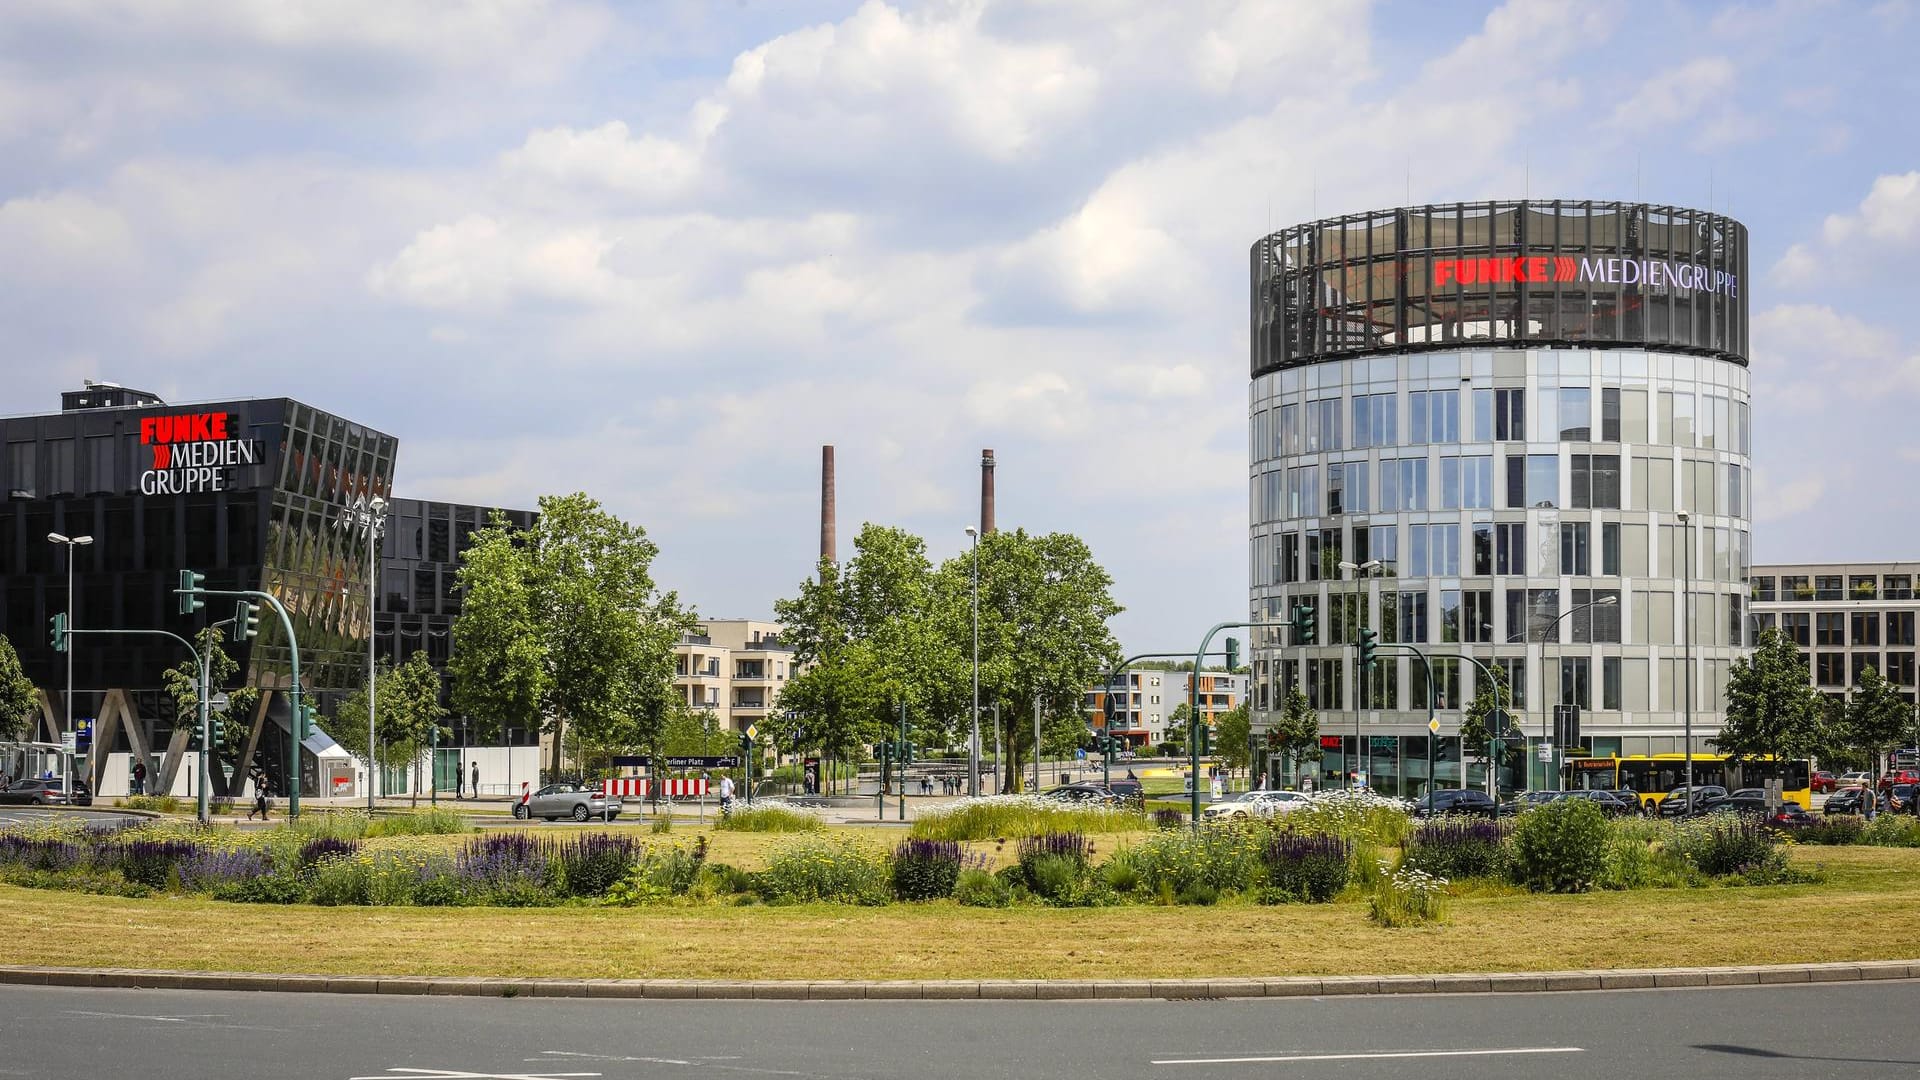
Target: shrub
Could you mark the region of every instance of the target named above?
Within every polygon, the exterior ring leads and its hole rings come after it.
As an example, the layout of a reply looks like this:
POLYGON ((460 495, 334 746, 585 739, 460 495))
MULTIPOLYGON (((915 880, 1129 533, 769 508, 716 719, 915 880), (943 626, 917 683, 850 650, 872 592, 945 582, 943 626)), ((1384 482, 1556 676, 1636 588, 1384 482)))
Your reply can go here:
POLYGON ((980 869, 967 869, 962 871, 957 880, 953 895, 954 900, 964 906, 988 908, 1004 908, 1011 905, 1013 897, 1012 888, 1000 877, 980 869))
POLYGON ((886 855, 855 839, 805 835, 775 849, 765 870, 756 876, 756 891, 769 903, 837 902, 879 906, 889 902, 891 891, 886 855))
POLYGON ((1861 843, 1866 829, 1866 823, 1863 818, 1853 815, 1838 815, 1825 817, 1792 833, 1796 842, 1818 845, 1849 845, 1861 843))
POLYGON ((17 865, 27 870, 42 871, 61 871, 76 867, 82 860, 83 849, 77 844, 65 839, 24 835, 16 833, 0 834, 0 863, 17 865))
POLYGON ((314 867, 325 859, 333 857, 350 857, 358 851, 360 846, 358 841, 328 836, 319 836, 307 840, 300 846, 296 859, 296 866, 299 871, 310 875, 314 867))
POLYGON ((438 872, 423 875, 414 887, 413 902, 419 906, 434 907, 462 906, 469 903, 473 898, 458 875, 450 872, 438 872))
POLYGON ((1057 857, 1071 861, 1084 868, 1091 853, 1091 845, 1083 834, 1076 832, 1051 832, 1041 835, 1021 838, 1017 845, 1017 860, 1023 872, 1027 872, 1043 857, 1057 857))
POLYGON ((179 799, 170 795, 137 795, 121 798, 118 803, 122 808, 172 814, 180 811, 182 807, 179 799))
POLYGON ((108 858, 128 881, 159 889, 168 887, 179 864, 196 853, 198 849, 192 842, 183 840, 134 840, 113 845, 108 858))
POLYGON ((1184 828, 1188 821, 1188 814, 1179 810, 1167 808, 1159 808, 1152 811, 1152 822, 1155 828, 1161 830, 1167 830, 1184 828))
POLYGON ((666 814, 662 814, 655 817, 649 828, 650 833, 654 835, 665 835, 671 833, 673 824, 671 816, 666 814))
POLYGON ((895 896, 902 900, 915 901, 942 899, 952 895, 961 871, 965 854, 960 844, 954 841, 908 838, 895 849, 892 865, 892 881, 895 896))
POLYGON ((272 871, 271 860, 265 851, 257 848, 233 848, 199 847, 178 862, 178 874, 182 889, 197 892, 214 892, 224 886, 267 875, 272 871))
POLYGON ((307 899, 307 884, 293 874, 270 872, 255 877, 232 880, 216 886, 211 893, 215 899, 229 902, 287 904, 298 903, 307 899))
POLYGON ((1140 888, 1142 880, 1134 848, 1121 848, 1098 868, 1098 874, 1105 887, 1118 895, 1125 896, 1140 888))
POLYGON ((560 880, 567 894, 578 897, 600 896, 624 877, 644 852, 639 844, 630 836, 601 833, 584 833, 559 846, 556 855, 560 880))
POLYGON ((1450 880, 1504 877, 1508 860, 1507 837, 1510 830, 1506 823, 1477 819, 1447 817, 1417 824, 1410 833, 1402 865, 1450 880))
POLYGON ((1381 864, 1382 875, 1369 895, 1369 918, 1385 927, 1397 928, 1439 921, 1446 916, 1446 880, 1406 866, 1388 873, 1386 866, 1381 864))
POLYGON ((1266 890, 1260 895, 1263 902, 1272 903, 1281 897, 1317 903, 1329 901, 1346 887, 1349 877, 1350 842, 1337 836, 1276 833, 1268 839, 1262 853, 1266 890))
POLYGON ((801 808, 780 804, 735 809, 715 822, 715 829, 721 831, 772 833, 815 832, 823 830, 825 826, 820 817, 801 808))
POLYGON ((1548 803, 1520 816, 1512 831, 1512 875, 1516 883, 1533 891, 1580 892, 1590 889, 1605 870, 1610 829, 1601 808, 1589 801, 1567 799, 1548 803))
POLYGON ((1073 832, 1089 834, 1135 831, 1146 827, 1146 818, 1138 811, 1130 808, 1061 803, 1029 795, 1009 795, 966 799, 924 811, 911 827, 911 837, 962 841, 1039 836, 1049 833, 1073 832))
MULTIPOLYGON (((624 876, 606 889, 605 898, 607 903, 620 906, 665 902, 675 897, 689 894, 702 875, 708 852, 706 837, 697 837, 691 850, 675 845, 663 845, 646 849, 639 858, 630 862, 624 876)), ((729 879, 728 885, 737 884, 729 879)))
POLYGON ((1140 886, 1162 903, 1182 902, 1181 897, 1196 898, 1223 893, 1250 891, 1266 880, 1267 874, 1263 856, 1265 829, 1228 823, 1207 824, 1196 831, 1165 831, 1148 837, 1132 851, 1140 886))
POLYGON ((508 906, 524 906, 525 888, 547 889, 550 885, 554 852, 553 843, 517 831, 488 834, 467 843, 455 856, 455 870, 471 889, 480 894, 503 892, 512 894, 516 902, 508 906))
POLYGON ((363 836, 370 837, 416 835, 446 835, 466 833, 474 831, 457 812, 448 809, 429 808, 404 812, 384 813, 367 822, 363 836))
POLYGON ((294 835, 312 838, 321 837, 343 840, 358 840, 367 836, 370 825, 369 815, 363 810, 335 810, 305 811, 298 818, 288 821, 284 828, 294 835))
POLYGON ((1686 822, 1675 828, 1672 846, 1702 873, 1712 877, 1733 875, 1764 863, 1777 842, 1773 833, 1758 822, 1743 815, 1718 815, 1710 818, 1686 822))
POLYGON ((1862 831, 1861 842, 1868 845, 1887 847, 1920 847, 1920 818, 1902 814, 1880 814, 1872 821, 1865 824, 1862 831))
POLYGON ((1404 800, 1376 795, 1371 792, 1341 790, 1320 795, 1307 807, 1291 811, 1277 819, 1276 825, 1289 831, 1328 834, 1351 840, 1386 846, 1401 846, 1412 828, 1409 805, 1404 800))

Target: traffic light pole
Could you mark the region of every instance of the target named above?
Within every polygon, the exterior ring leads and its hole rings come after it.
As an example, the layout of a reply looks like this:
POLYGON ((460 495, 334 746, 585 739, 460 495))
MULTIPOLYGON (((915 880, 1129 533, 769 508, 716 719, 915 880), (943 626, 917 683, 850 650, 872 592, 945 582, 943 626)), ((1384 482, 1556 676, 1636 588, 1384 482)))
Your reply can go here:
MULTIPOLYGON (((254 590, 215 590, 193 587, 174 590, 184 596, 211 596, 260 601, 274 609, 288 638, 291 661, 291 710, 288 788, 288 818, 295 818, 299 815, 301 747, 306 720, 304 715, 298 642, 289 615, 279 600, 270 593, 254 590)), ((373 748, 369 746, 370 761, 373 748)))
POLYGON ((1247 622, 1223 622, 1212 627, 1203 638, 1193 656, 1194 666, 1193 676, 1190 680, 1189 706, 1190 712, 1188 741, 1191 779, 1190 788, 1190 802, 1192 825, 1197 830, 1200 818, 1199 740, 1195 726, 1199 721, 1198 692, 1198 681, 1201 667, 1213 637, 1222 630, 1238 628, 1252 628, 1254 624, 1247 622))
MULTIPOLYGON (((1111 700, 1111 687, 1116 676, 1129 668, 1136 662, 1148 659, 1183 659, 1188 655, 1183 652, 1152 652, 1126 657, 1117 668, 1109 669, 1102 684, 1103 704, 1111 700)), ((1110 784, 1111 750, 1102 748, 1103 784, 1110 784)), ((1111 742, 1111 716, 1106 716, 1103 725, 1103 735, 1111 742)), ((1194 733, 1190 729, 1189 734, 1190 742, 1194 733)), ((1196 664, 1195 679, 1199 675, 1196 664)))
MULTIPOLYGON (((898 806, 899 821, 906 821, 906 768, 910 758, 907 729, 906 707, 904 701, 900 704, 899 715, 899 735, 900 755, 898 806)), ((882 817, 884 817, 884 794, 882 800, 882 817)))
POLYGON ((92 634, 109 635, 118 634, 160 636, 176 641, 194 657, 197 673, 197 707, 200 736, 199 773, 197 788, 197 820, 204 825, 210 822, 209 780, 207 771, 209 732, 209 656, 204 655, 188 640, 168 631, 144 629, 90 630, 66 629, 65 635, 92 634))
MULTIPOLYGON (((1376 651, 1383 649, 1409 652, 1420 661, 1426 674, 1428 725, 1429 732, 1428 741, 1428 781, 1430 790, 1434 779, 1435 743, 1437 735, 1435 686, 1429 657, 1420 649, 1411 645, 1389 644, 1375 644, 1372 648, 1376 651)), ((1359 754, 1360 740, 1358 724, 1356 724, 1356 754, 1359 754)), ((1365 663, 1360 674, 1364 677, 1365 663)))
MULTIPOLYGON (((1474 665, 1479 673, 1485 676, 1493 690, 1493 713, 1504 720, 1497 728, 1504 729, 1506 713, 1501 704, 1499 684, 1490 668, 1478 659, 1465 653, 1439 655, 1462 659, 1474 665)), ((1497 777, 1499 738, 1501 731, 1496 729, 1496 725, 1488 722, 1488 793, 1497 799, 1498 788, 1497 777)), ((1429 674, 1429 708, 1430 724, 1432 719, 1432 680, 1429 674)), ((1430 737, 1430 756, 1432 752, 1432 741, 1430 737)), ((1431 782, 1432 774, 1430 766, 1429 776, 1431 782)))

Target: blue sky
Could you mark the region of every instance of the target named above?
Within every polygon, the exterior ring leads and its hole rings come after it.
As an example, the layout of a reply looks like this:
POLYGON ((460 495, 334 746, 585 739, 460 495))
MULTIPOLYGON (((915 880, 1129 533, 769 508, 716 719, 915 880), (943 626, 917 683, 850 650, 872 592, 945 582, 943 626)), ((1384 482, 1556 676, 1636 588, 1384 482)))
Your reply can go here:
POLYGON ((1176 649, 1246 608, 1246 249, 1268 225, 1405 202, 1554 195, 1715 205, 1752 227, 1757 558, 1770 561, 1911 557, 1920 337, 1907 317, 1920 243, 1920 6, 1910 3, 1427 3, 1056 0, 1046 2, 431 3, 15 0, 0 11, 0 302, 8 412, 40 411, 84 377, 118 380, 182 400, 287 393, 402 436, 401 494, 524 505, 543 492, 586 489, 647 528, 662 546, 659 576, 710 616, 763 616, 810 571, 820 443, 838 445, 842 536, 867 519, 921 531, 938 557, 961 550, 975 509, 978 449, 999 452, 1000 525, 1081 533, 1115 574, 1127 646, 1176 649))

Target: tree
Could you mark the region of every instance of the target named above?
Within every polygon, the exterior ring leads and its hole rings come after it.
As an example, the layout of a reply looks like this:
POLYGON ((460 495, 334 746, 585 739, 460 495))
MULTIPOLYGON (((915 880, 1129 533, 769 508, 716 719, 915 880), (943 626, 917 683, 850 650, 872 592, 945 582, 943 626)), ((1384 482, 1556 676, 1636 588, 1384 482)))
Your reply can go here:
MULTIPOLYGON (((251 727, 253 710, 259 699, 259 688, 241 686, 227 690, 228 704, 223 708, 209 708, 210 755, 234 764, 236 774, 244 773, 246 763, 236 761, 251 727)), ((209 626, 195 634, 195 648, 209 660, 208 683, 211 693, 217 693, 240 673, 240 665, 223 648, 224 633, 221 628, 209 626)), ((199 674, 197 664, 190 658, 162 673, 163 685, 176 706, 176 716, 197 725, 199 674)))
MULTIPOLYGON (((1037 702, 1042 712, 1042 744, 1048 741, 1044 729, 1086 724, 1081 705, 1085 689, 1121 659, 1120 649, 1106 624, 1123 609, 1110 597, 1111 578, 1079 537, 1062 533, 1035 535, 1019 530, 991 534, 978 540, 980 673, 983 699, 1001 703, 1006 717, 1006 774, 1003 790, 1019 789, 1023 756, 1035 750, 1033 725, 1028 721, 1037 702)), ((971 648, 970 608, 961 607, 962 598, 970 605, 974 553, 970 551, 948 560, 939 571, 944 626, 955 650, 965 657, 971 648)))
POLYGON ((471 541, 458 576, 466 598, 453 632, 457 700, 467 714, 485 722, 528 723, 537 718, 553 736, 554 755, 549 767, 557 773, 568 745, 599 751, 650 744, 664 725, 674 691, 675 643, 695 625, 692 613, 681 608, 675 593, 658 591, 649 572, 658 550, 640 527, 617 518, 584 493, 540 498, 537 524, 522 533, 512 533, 499 517, 471 541), (570 744, 568 729, 580 729, 570 744))
POLYGON ((18 740, 28 731, 32 715, 39 711, 38 690, 25 674, 17 653, 10 641, 0 636, 0 740, 18 740))
POLYGON ((1187 752, 1187 741, 1190 736, 1192 712, 1190 703, 1182 701, 1168 716, 1160 746, 1171 756, 1185 756, 1187 752))
POLYGON ((1280 755, 1284 763, 1290 765, 1296 782, 1303 762, 1319 760, 1322 755, 1319 744, 1320 726, 1318 716, 1303 690, 1295 686, 1289 688, 1275 721, 1267 730, 1267 743, 1270 750, 1280 755))
MULTIPOLYGON (((1487 763, 1490 738, 1490 719, 1496 707, 1512 716, 1513 701, 1504 671, 1496 667, 1491 670, 1491 679, 1478 679, 1474 699, 1465 709, 1459 732, 1463 753, 1482 764, 1487 763)), ((1510 739, 1501 739, 1496 750, 1499 763, 1505 763, 1524 752, 1523 746, 1510 739)))
POLYGON ((1793 642, 1773 628, 1762 629, 1752 655, 1734 661, 1725 691, 1726 715, 1719 734, 1710 741, 1716 750, 1737 761, 1769 756, 1777 760, 1812 756, 1822 743, 1823 700, 1821 694, 1809 684, 1805 660, 1793 642))
POLYGON ((1248 768, 1251 763, 1250 729, 1250 710, 1247 702, 1243 702, 1219 716, 1214 739, 1214 749, 1228 769, 1248 768))
POLYGON ((443 737, 451 737, 451 730, 443 725, 448 712, 442 704, 442 679, 422 650, 416 652, 378 684, 379 708, 376 718, 376 732, 395 754, 411 760, 414 768, 413 801, 417 804, 420 787, 420 759, 443 737))
POLYGON ((1846 708, 1844 725, 1847 743, 1871 756, 1873 769, 1877 779, 1889 749, 1901 744, 1912 731, 1915 707, 1906 701, 1897 687, 1883 678, 1874 667, 1868 666, 1863 671, 1846 708))

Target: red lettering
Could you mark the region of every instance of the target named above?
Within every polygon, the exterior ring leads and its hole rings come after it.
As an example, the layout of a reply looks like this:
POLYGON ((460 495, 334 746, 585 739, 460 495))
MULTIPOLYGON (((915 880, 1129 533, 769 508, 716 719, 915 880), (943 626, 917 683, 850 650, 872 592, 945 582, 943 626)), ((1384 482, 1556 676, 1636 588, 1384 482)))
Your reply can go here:
POLYGON ((1550 280, 1547 269, 1548 261, 1546 257, 1531 257, 1527 259, 1528 271, 1528 280, 1532 282, 1544 282, 1550 280))
POLYGON ((154 425, 155 421, 153 417, 143 417, 140 422, 141 438, 142 444, 151 444, 154 440, 154 425))
POLYGON ((194 441, 206 441, 210 438, 209 429, 209 414, 194 414, 189 419, 189 425, 190 439, 194 441))
POLYGON ((1556 256, 1553 261, 1554 269, 1553 280, 1564 281, 1576 280, 1578 273, 1578 263, 1575 258, 1564 256, 1556 256))
POLYGON ((228 431, 229 413, 210 414, 210 438, 223 441, 229 438, 228 431))
POLYGON ((1507 276, 1504 280, 1520 282, 1525 282, 1529 280, 1527 273, 1527 266, 1528 260, 1524 257, 1517 256, 1506 262, 1506 270, 1507 276))
POLYGON ((1436 286, 1448 285, 1451 280, 1457 280, 1460 267, 1460 260, 1443 260, 1435 260, 1433 268, 1434 275, 1432 283, 1436 286))

